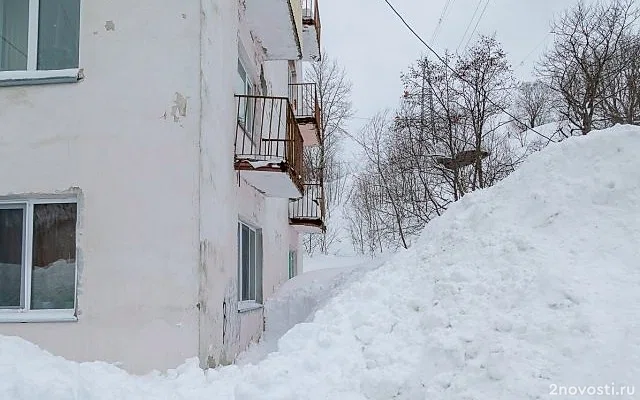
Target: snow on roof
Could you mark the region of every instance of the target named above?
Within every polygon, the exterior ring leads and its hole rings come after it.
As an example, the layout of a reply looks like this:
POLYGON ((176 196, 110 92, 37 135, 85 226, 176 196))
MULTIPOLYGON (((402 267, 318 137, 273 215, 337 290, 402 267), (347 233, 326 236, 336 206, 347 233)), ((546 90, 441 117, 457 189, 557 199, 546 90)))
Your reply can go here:
POLYGON ((53 356, 18 338, 0 337, 0 397, 21 400, 82 398, 87 399, 310 399, 506 399, 547 398, 553 389, 592 390, 614 383, 616 390, 638 383, 640 372, 640 225, 640 128, 618 126, 583 137, 571 138, 531 155, 516 172, 494 187, 469 194, 428 225, 417 244, 344 287, 317 312, 312 320, 295 326, 279 340, 277 351, 255 365, 225 367, 203 373, 194 361, 166 374, 135 378, 112 366, 101 363, 76 364, 53 356))

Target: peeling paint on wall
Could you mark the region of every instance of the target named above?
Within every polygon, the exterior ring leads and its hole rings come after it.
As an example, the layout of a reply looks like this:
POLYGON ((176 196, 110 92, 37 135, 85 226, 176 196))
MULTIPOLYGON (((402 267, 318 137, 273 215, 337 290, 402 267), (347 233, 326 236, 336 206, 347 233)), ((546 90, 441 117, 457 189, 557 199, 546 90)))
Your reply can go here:
POLYGON ((180 122, 180 119, 187 116, 188 98, 182 94, 178 92, 176 92, 173 106, 171 107, 171 111, 170 113, 173 118, 173 121, 177 123, 180 122))

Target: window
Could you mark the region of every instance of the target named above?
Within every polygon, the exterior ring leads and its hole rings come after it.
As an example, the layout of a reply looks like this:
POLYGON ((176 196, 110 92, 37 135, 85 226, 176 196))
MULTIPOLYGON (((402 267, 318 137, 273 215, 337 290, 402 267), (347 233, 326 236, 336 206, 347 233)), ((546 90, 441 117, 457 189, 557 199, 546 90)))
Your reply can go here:
POLYGON ((0 202, 0 321, 11 318, 10 312, 23 314, 56 311, 66 311, 67 316, 74 316, 76 293, 76 238, 77 204, 71 200, 51 201, 30 200, 13 202, 4 201, 0 202))
MULTIPOLYGON (((253 101, 248 97, 242 97, 240 101, 239 113, 238 117, 245 131, 250 131, 253 120, 253 107, 254 109, 253 101)), ((241 61, 238 59, 237 71, 236 94, 249 96, 253 94, 252 86, 246 70, 241 61)))
POLYGON ((238 59, 236 90, 237 94, 248 95, 252 95, 252 85, 245 67, 242 62, 238 59))
POLYGON ((298 272, 297 261, 297 252, 295 251, 289 251, 289 279, 291 279, 296 276, 297 276, 298 272))
POLYGON ((0 0, 0 79, 23 79, 45 77, 60 77, 75 73, 76 78, 79 58, 80 0, 0 0))
POLYGON ((238 275, 239 297, 240 302, 262 303, 262 234, 261 230, 253 228, 239 221, 238 226, 238 275))

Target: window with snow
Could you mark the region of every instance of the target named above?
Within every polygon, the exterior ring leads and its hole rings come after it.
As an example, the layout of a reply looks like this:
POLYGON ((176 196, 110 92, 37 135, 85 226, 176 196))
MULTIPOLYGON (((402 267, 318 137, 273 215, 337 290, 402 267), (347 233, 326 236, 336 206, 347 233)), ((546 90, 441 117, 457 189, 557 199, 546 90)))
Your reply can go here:
POLYGON ((79 66, 80 0, 0 0, 0 78, 10 76, 9 71, 46 71, 75 69, 79 66))
POLYGON ((0 202, 0 316, 11 310, 23 312, 50 310, 74 310, 76 293, 76 239, 77 205, 74 201, 31 201, 0 202))
POLYGON ((240 303, 262 303, 262 234, 261 230, 252 227, 242 222, 238 222, 238 277, 239 297, 240 303))

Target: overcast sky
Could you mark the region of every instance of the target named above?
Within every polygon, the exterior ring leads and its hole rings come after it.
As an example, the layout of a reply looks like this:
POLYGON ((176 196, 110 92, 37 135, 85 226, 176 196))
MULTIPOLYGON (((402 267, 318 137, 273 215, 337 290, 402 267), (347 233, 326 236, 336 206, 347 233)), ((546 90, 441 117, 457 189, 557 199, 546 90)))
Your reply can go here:
MULTIPOLYGON (((359 118, 366 118, 387 107, 395 107, 402 92, 400 74, 410 64, 428 51, 406 28, 383 0, 319 0, 322 29, 322 44, 331 57, 336 58, 345 69, 353 85, 353 102, 359 118)), ((490 0, 475 34, 495 34, 497 39, 501 42, 519 79, 531 78, 534 63, 546 46, 553 41, 550 32, 551 18, 578 0, 490 0)), ((441 54, 445 48, 455 50, 459 45, 476 9, 477 14, 460 48, 464 47, 487 0, 474 0, 450 0, 448 9, 433 47, 441 54)), ((447 0, 390 0, 395 7, 424 39, 431 44, 431 40, 447 0)), ((364 121, 359 119, 353 121, 352 128, 358 129, 364 121)))

